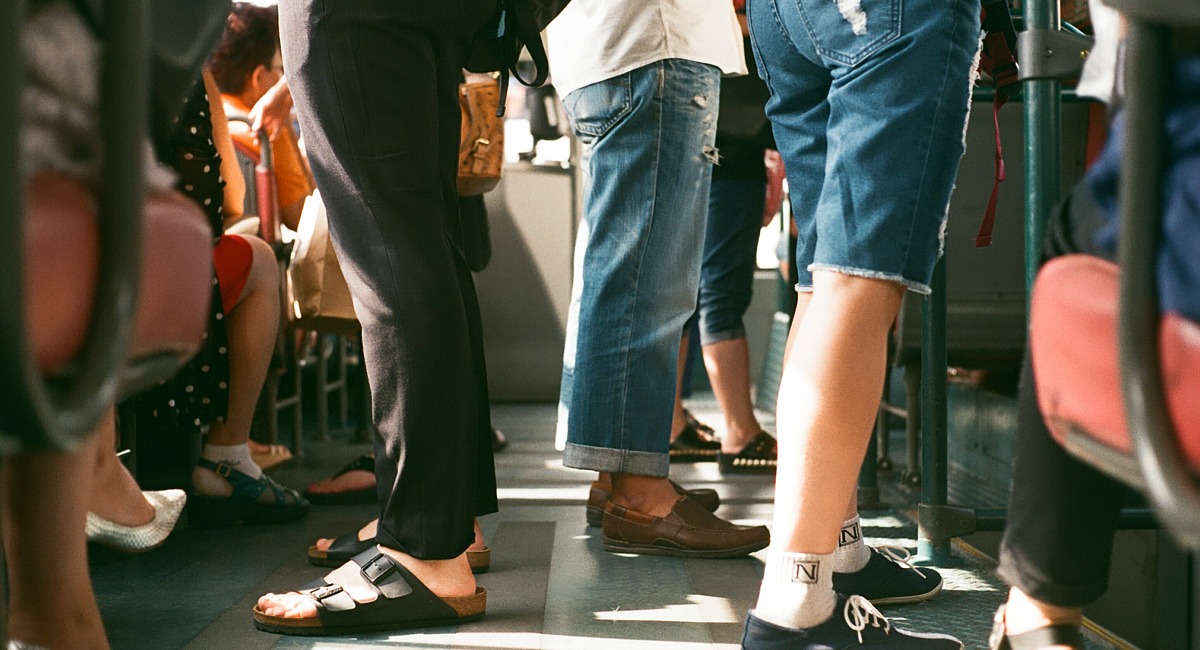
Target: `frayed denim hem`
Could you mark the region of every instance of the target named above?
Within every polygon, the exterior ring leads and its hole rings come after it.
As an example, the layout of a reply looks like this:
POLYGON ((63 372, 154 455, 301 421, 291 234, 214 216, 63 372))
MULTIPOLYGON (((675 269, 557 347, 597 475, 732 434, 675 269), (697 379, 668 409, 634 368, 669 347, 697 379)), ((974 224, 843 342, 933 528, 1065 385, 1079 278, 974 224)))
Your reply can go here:
POLYGON ((931 293, 930 287, 926 284, 908 279, 899 274, 883 272, 867 269, 863 269, 826 264, 813 263, 809 265, 808 271, 812 272, 820 270, 837 272, 846 275, 894 282, 902 285, 908 290, 918 294, 927 295, 931 293))
POLYGON ((568 442, 564 448, 563 462, 565 466, 570 468, 658 477, 667 477, 670 469, 669 454, 581 445, 568 442))

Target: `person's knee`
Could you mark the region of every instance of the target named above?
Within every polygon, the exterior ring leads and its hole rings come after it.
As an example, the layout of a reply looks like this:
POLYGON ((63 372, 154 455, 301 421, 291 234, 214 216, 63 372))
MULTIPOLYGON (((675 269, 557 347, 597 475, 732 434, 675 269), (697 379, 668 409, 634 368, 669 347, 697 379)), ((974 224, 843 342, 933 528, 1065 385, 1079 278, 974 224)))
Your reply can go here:
POLYGON ((250 245, 252 252, 251 268, 248 282, 254 289, 277 286, 279 281, 279 265, 274 251, 268 243, 257 237, 247 235, 245 239, 250 245))

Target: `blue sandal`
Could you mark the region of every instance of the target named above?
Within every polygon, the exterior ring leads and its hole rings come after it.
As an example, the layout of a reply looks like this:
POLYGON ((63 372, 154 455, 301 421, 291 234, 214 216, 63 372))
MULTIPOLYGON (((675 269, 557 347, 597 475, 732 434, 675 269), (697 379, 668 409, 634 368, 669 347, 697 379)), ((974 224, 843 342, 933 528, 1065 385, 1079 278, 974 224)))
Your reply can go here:
POLYGON ((201 457, 198 462, 199 467, 210 470, 228 481, 233 489, 232 496, 213 496, 196 493, 188 500, 188 525, 202 528, 225 527, 238 523, 257 524, 282 523, 302 519, 308 512, 310 505, 296 490, 282 486, 265 474, 256 479, 224 463, 217 463, 201 457), (272 498, 263 500, 263 495, 269 493, 272 498))

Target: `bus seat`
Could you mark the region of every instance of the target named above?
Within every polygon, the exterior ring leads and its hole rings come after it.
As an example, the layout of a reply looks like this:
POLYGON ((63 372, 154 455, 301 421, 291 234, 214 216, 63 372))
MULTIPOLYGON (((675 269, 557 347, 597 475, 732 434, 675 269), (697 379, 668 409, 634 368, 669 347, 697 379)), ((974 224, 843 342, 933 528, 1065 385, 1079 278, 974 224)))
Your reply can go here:
MULTIPOLYGON (((1200 419, 1200 323, 1160 310, 1158 270, 1163 239, 1180 235, 1180 227, 1197 227, 1195 204, 1166 201, 1164 178, 1181 184, 1184 173, 1165 167, 1172 158, 1167 125, 1177 123, 1169 96, 1173 87, 1187 77, 1175 76, 1177 57, 1199 55, 1200 5, 1189 0, 1123 0, 1113 4, 1129 20, 1121 69, 1125 82, 1123 143, 1119 184, 1120 227, 1117 245, 1121 265, 1075 256, 1052 260, 1038 276, 1032 301, 1031 346, 1041 405, 1053 435, 1061 439, 1065 448, 1090 464, 1145 492, 1162 526, 1182 548, 1200 550, 1200 419), (1169 208, 1177 211, 1168 218, 1163 211, 1169 208)), ((1183 153, 1184 157, 1169 164, 1194 164, 1193 154, 1183 153)), ((1180 110, 1194 110, 1194 100, 1181 104, 1180 110)))
MULTIPOLYGON (((37 297, 28 301, 27 325, 37 366, 48 375, 69 371, 69 362, 80 352, 93 306, 99 259, 99 235, 90 192, 83 185, 56 173, 42 173, 29 180, 26 195, 26 295, 37 297)), ((142 283, 129 358, 122 380, 122 394, 129 395, 167 377, 198 350, 207 322, 211 294, 211 232, 200 210, 180 195, 166 194, 153 196, 146 205, 143 227, 142 283)))
MULTIPOLYGON (((1037 379, 1038 399, 1051 433, 1071 453, 1110 475, 1136 487, 1145 485, 1134 454, 1121 395, 1117 339, 1118 265, 1089 255, 1069 255, 1050 260, 1040 272, 1033 291, 1031 325, 1031 356, 1037 379)), ((1178 433, 1181 450, 1193 471, 1200 475, 1200 420, 1193 416, 1200 411, 1200 324, 1168 312, 1160 323, 1160 354, 1170 413, 1178 433)))

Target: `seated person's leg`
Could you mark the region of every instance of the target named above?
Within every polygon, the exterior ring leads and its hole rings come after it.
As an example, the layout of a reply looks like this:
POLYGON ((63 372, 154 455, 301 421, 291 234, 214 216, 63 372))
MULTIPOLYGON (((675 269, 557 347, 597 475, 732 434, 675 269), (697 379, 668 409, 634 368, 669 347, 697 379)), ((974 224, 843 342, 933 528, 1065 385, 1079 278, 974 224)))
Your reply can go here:
MULTIPOLYGON (((207 435, 199 466, 193 472, 193 482, 196 492, 190 513, 191 520, 202 525, 216 525, 243 518, 255 521, 287 521, 304 515, 308 506, 295 490, 284 488, 266 478, 268 485, 260 489, 256 483, 264 480, 262 471, 251 459, 248 441, 255 406, 269 368, 280 320, 278 265, 273 251, 266 243, 255 237, 226 236, 221 242, 239 252, 226 256, 215 249, 214 257, 219 277, 245 277, 244 286, 226 306, 226 323, 229 345, 229 404, 225 421, 213 423, 207 435), (243 274, 221 272, 226 264, 245 264, 248 257, 249 269, 243 274), (232 468, 236 481, 218 475, 213 468, 214 463, 232 468)), ((232 281, 224 281, 221 287, 224 295, 232 281)))
MULTIPOLYGON (((1001 548, 999 575, 1013 587, 1003 615, 1010 636, 1054 625, 1079 625, 1082 607, 1100 597, 1106 589, 1114 534, 1124 489, 1118 483, 1069 455, 1051 436, 1036 398, 1036 380, 1027 356, 1020 388, 1018 434, 1008 520, 1001 548)), ((1065 208, 1052 215, 1047 226, 1047 237, 1043 252, 1044 260, 1067 253, 1105 254, 1094 245, 1094 236, 1106 223, 1085 182, 1075 188, 1065 208)))
POLYGON ((102 649, 108 646, 89 576, 84 526, 96 457, 101 445, 100 436, 94 436, 73 452, 24 452, 6 459, 0 472, 0 493, 3 505, 3 535, 10 591, 8 635, 12 639, 49 648, 75 648, 102 649))
POLYGON ((101 543, 117 549, 132 552, 146 551, 156 547, 165 541, 177 522, 186 500, 186 492, 178 489, 144 492, 114 452, 116 441, 116 421, 112 410, 99 423, 97 436, 99 443, 96 447, 93 482, 88 504, 87 527, 88 541, 101 543))

